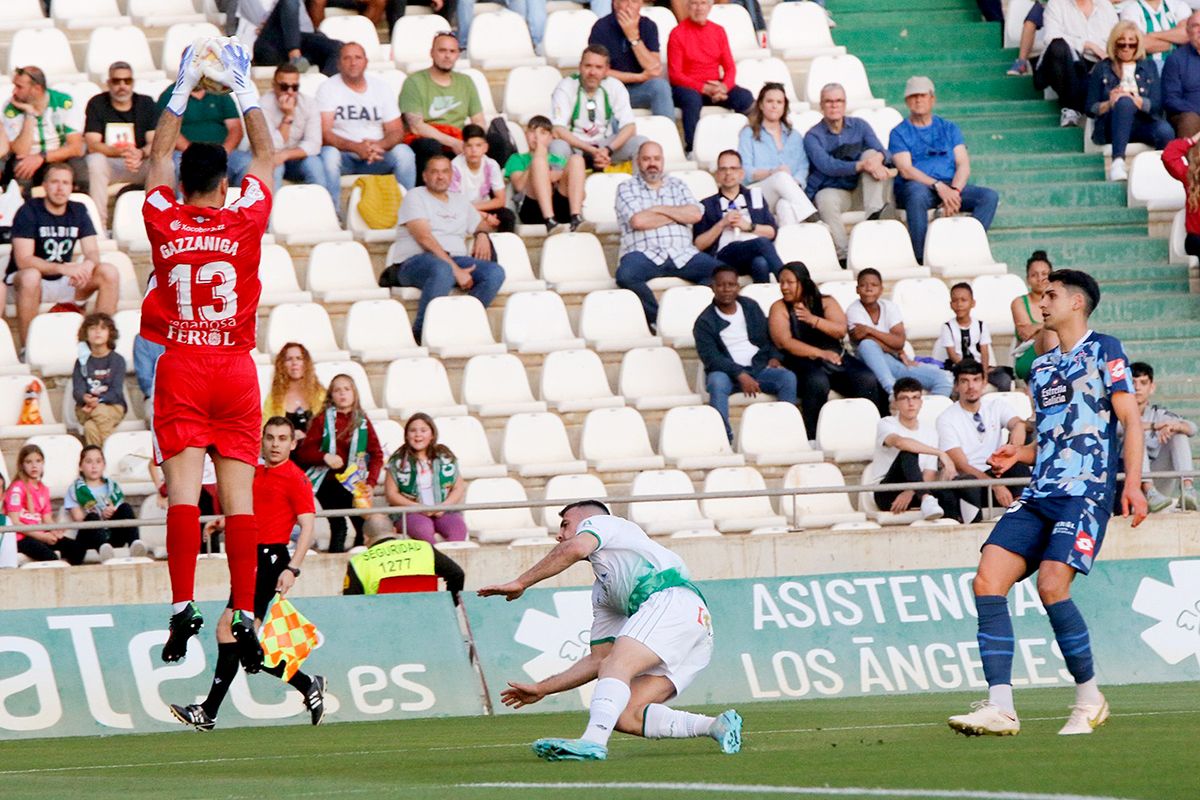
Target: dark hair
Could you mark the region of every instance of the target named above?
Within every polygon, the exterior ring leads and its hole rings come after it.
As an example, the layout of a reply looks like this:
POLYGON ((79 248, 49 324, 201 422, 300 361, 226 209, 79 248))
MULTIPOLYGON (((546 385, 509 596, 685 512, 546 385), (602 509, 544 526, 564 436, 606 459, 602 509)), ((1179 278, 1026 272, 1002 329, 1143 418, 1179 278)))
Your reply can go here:
POLYGON ((101 454, 102 459, 104 458, 103 449, 99 446, 94 444, 90 444, 84 446, 81 450, 79 460, 81 466, 85 457, 90 452, 97 452, 101 454))
POLYGON ((875 268, 868 267, 860 270, 856 278, 856 284, 860 284, 864 277, 873 276, 882 283, 883 279, 881 273, 875 268))
POLYGON ((1087 300, 1085 311, 1085 316, 1089 316, 1099 304, 1101 297, 1101 291, 1095 279, 1089 274, 1080 270, 1070 269, 1060 269, 1051 271, 1047 281, 1060 283, 1072 291, 1084 294, 1087 300))
POLYGON ((720 262, 713 270, 711 274, 712 281, 715 282, 715 278, 718 273, 725 272, 732 272, 734 275, 736 280, 738 276, 738 270, 734 267, 720 262))
POLYGON ((428 170, 432 163, 437 160, 444 160, 448 163, 452 163, 450 157, 441 152, 436 152, 428 157, 422 170, 423 173, 428 170))
POLYGON ((406 420, 403 430, 403 441, 389 459, 389 463, 394 462, 398 464, 411 457, 412 453, 407 441, 407 437, 410 427, 414 422, 421 421, 428 425, 432 434, 430 442, 426 450, 426 455, 431 459, 437 457, 447 460, 455 460, 455 456, 451 449, 438 441, 439 433, 435 420, 429 415, 423 412, 416 412, 406 420))
POLYGON ((735 156, 738 160, 738 165, 740 166, 744 163, 738 150, 734 149, 727 149, 719 152, 716 162, 718 163, 721 158, 728 155, 735 156))
POLYGON ((462 129, 462 139, 464 142, 473 138, 481 138, 486 140, 486 134, 484 130, 481 126, 473 124, 467 124, 462 129))
POLYGON ((820 290, 812 279, 808 268, 803 262, 793 261, 784 265, 780 270, 792 273, 796 278, 800 285, 801 290, 800 301, 805 306, 814 314, 823 315, 824 311, 823 299, 820 290))
POLYGON ((100 312, 95 312, 85 316, 78 330, 78 341, 85 344, 87 340, 87 331, 94 326, 102 325, 107 327, 109 332, 107 346, 111 349, 115 348, 118 337, 118 331, 114 321, 110 315, 100 312))
POLYGON ((31 82, 40 86, 45 90, 47 87, 47 82, 44 71, 40 68, 36 66, 28 66, 24 67, 18 67, 15 71, 15 76, 25 76, 29 78, 31 82))
POLYGON ((272 427, 288 427, 294 434, 295 430, 295 426, 293 422, 284 416, 275 415, 267 419, 263 427, 264 435, 267 428, 272 427))
POLYGON ((535 115, 529 119, 526 126, 528 130, 543 129, 549 131, 553 131, 553 126, 551 120, 547 117, 543 115, 535 115))
POLYGON ((36 455, 40 457, 45 461, 45 454, 37 444, 26 444, 19 450, 16 467, 17 475, 18 479, 23 479, 27 477, 24 472, 23 463, 29 456, 36 455))
POLYGON ((897 379, 893 387, 893 397, 898 399, 901 393, 910 392, 922 393, 923 387, 916 378, 906 376, 897 379))
POLYGON ((299 75, 300 71, 296 65, 290 62, 286 62, 276 67, 274 75, 277 76, 281 74, 294 74, 299 75))
POLYGON ((224 147, 218 143, 191 142, 180 158, 179 176, 184 196, 213 192, 219 187, 221 179, 226 175, 228 164, 228 156, 224 147))
POLYGON ((950 287, 950 292, 957 290, 965 290, 973 299, 973 288, 968 282, 958 282, 950 287))
POLYGON ((768 91, 779 91, 783 94, 784 102, 783 115, 780 121, 781 127, 785 132, 790 132, 792 128, 790 117, 790 103, 787 92, 783 84, 778 82, 765 82, 761 88, 754 103, 748 112, 748 126, 752 132, 752 137, 756 140, 762 141, 762 133, 763 117, 761 107, 768 91))
POLYGON ((1053 266, 1045 250, 1035 250, 1026 261, 1026 272, 1028 273, 1033 264, 1041 262, 1050 266, 1053 271, 1053 266))
POLYGON ((612 515, 606 504, 598 500, 592 499, 573 502, 563 507, 558 514, 562 519, 568 512, 578 508, 593 508, 603 515, 612 515))
POLYGON ((955 364, 952 371, 955 382, 963 375, 977 375, 981 376, 984 374, 982 364, 978 361, 970 357, 966 357, 955 364))
POLYGON ((1130 364, 1130 370, 1134 378, 1141 377, 1147 377, 1152 383, 1154 380, 1154 370, 1152 366, 1145 362, 1138 361, 1130 364))
POLYGON ((611 54, 607 47, 601 44, 591 43, 586 46, 582 52, 581 58, 589 53, 601 56, 607 61, 611 62, 611 54))

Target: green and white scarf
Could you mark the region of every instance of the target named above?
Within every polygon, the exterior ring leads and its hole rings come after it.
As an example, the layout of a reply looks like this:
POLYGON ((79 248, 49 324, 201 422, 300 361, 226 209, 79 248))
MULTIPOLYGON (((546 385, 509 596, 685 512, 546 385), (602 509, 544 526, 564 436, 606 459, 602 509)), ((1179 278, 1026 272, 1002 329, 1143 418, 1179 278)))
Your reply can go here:
MULTIPOLYGON (((366 415, 362 415, 359 424, 351 436, 345 468, 356 466, 365 474, 366 468, 366 453, 368 438, 366 415)), ((336 439, 336 409, 330 408, 325 411, 321 447, 323 453, 337 455, 336 439)), ((313 485, 314 492, 320 488, 321 484, 329 470, 326 465, 309 467, 306 473, 313 485)))
MULTIPOLYGON (((80 477, 75 480, 68 491, 73 496, 80 507, 86 514, 98 510, 100 503, 84 479, 80 477)), ((124 500, 124 494, 118 483, 105 477, 103 481, 108 491, 107 502, 114 507, 120 505, 124 500)))

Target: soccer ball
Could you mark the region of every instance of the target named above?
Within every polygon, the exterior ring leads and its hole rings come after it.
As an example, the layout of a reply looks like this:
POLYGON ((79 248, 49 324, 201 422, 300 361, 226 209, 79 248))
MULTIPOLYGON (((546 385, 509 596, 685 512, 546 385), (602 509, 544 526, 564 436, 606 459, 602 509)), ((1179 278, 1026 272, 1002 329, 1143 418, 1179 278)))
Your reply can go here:
POLYGON ((210 73, 219 71, 222 67, 218 53, 221 47, 230 40, 226 37, 207 37, 196 40, 193 44, 193 63, 199 65, 201 76, 198 82, 198 87, 209 93, 222 95, 231 93, 231 87, 211 77, 210 73))

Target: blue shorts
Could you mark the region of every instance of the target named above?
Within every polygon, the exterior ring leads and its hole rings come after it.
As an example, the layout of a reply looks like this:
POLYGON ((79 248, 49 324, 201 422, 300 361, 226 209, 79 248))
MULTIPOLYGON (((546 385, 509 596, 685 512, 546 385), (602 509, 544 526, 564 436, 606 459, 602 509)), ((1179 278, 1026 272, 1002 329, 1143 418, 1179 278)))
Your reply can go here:
POLYGON ((1027 563, 1026 577, 1035 572, 1042 561, 1055 561, 1067 564, 1081 574, 1088 574, 1101 547, 1110 511, 1087 497, 1022 498, 1010 507, 996 524, 984 545, 993 544, 1023 557, 1027 563))

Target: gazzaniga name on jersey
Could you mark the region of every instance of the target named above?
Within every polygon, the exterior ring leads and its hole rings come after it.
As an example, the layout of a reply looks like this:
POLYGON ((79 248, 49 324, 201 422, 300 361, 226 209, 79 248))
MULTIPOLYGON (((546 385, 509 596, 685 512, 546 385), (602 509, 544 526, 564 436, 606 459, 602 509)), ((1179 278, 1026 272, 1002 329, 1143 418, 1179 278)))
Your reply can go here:
POLYGON ((237 254, 239 247, 239 243, 226 238, 209 235, 205 236, 187 236, 178 238, 163 244, 160 248, 160 256, 165 259, 182 252, 195 251, 217 252, 232 256, 237 254))

